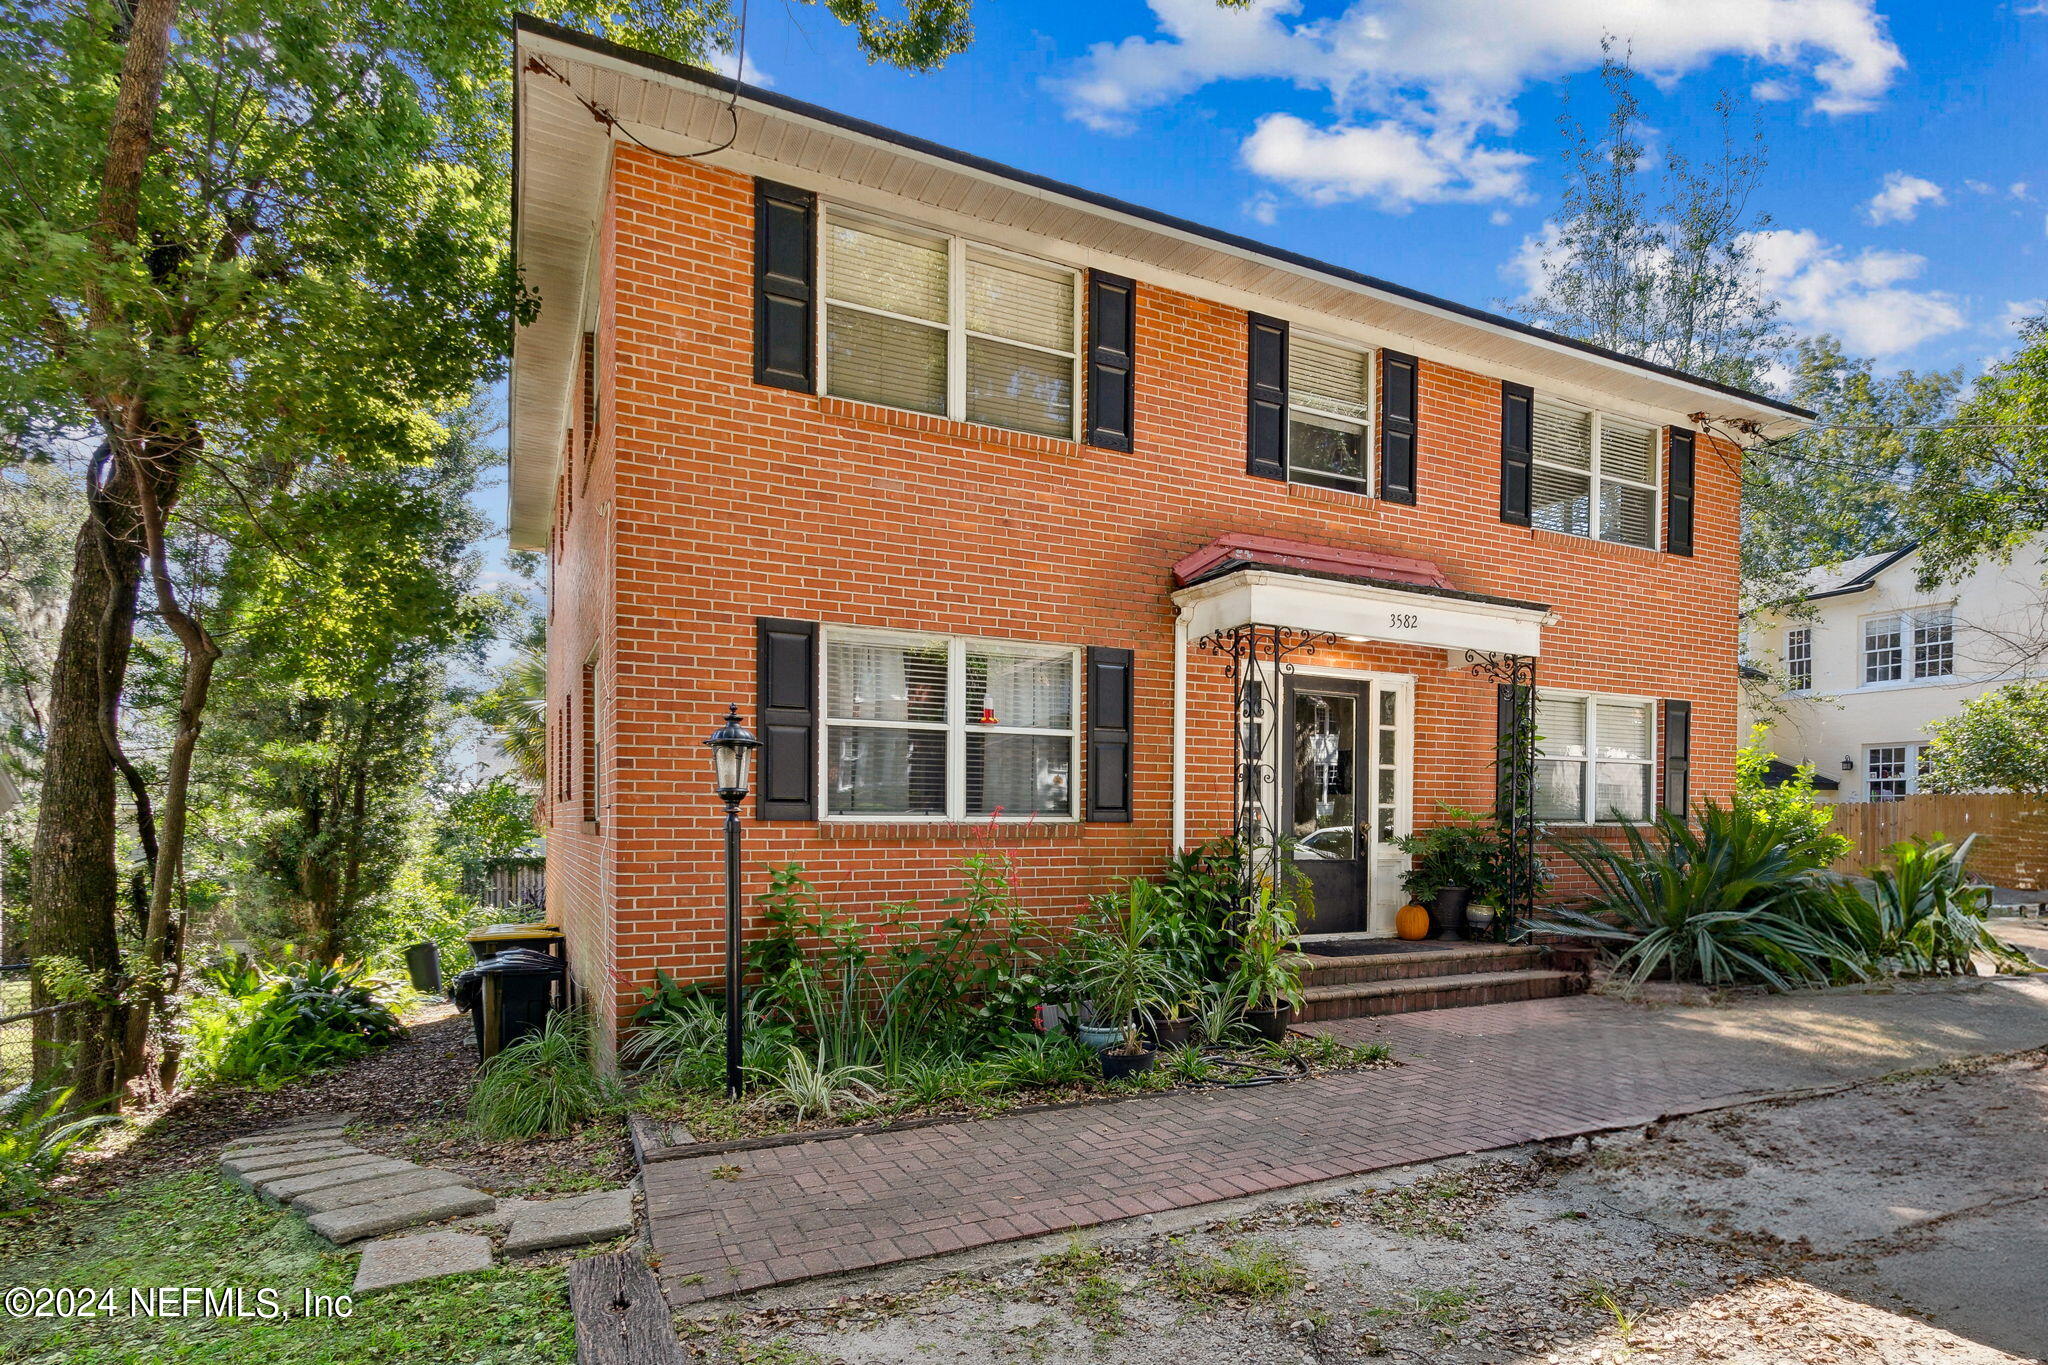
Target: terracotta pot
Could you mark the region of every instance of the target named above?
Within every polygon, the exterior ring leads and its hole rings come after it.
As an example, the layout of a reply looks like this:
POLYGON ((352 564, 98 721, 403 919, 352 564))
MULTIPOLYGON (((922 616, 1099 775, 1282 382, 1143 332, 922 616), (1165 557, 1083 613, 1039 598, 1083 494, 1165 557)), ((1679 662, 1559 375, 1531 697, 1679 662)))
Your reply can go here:
POLYGON ((1408 941, 1418 941, 1428 937, 1431 926, 1429 911, 1417 903, 1410 903, 1401 907, 1396 916, 1396 931, 1399 938, 1408 941))
POLYGON ((1104 1080, 1117 1080, 1150 1071, 1157 1057, 1156 1050, 1148 1049, 1135 1055, 1114 1051, 1103 1052, 1099 1057, 1104 1080))
POLYGON ((1244 1015, 1244 1022, 1266 1041, 1274 1043, 1283 1042, 1292 1021, 1293 1005, 1284 1003, 1276 1007, 1248 1009, 1244 1015))

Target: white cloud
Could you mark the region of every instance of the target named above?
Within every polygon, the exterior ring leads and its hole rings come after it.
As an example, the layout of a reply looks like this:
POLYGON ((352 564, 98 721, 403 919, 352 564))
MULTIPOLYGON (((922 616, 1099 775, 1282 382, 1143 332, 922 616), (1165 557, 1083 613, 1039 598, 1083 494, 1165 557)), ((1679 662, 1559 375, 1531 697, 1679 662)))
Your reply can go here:
POLYGON ((1243 210, 1246 215, 1262 225, 1270 226, 1277 221, 1279 206, 1278 199, 1269 194, 1261 194, 1244 203, 1243 210))
POLYGON ((1753 235, 1752 246, 1763 286, 1781 301, 1785 320, 1802 333, 1834 333, 1850 352, 1886 357, 1904 352, 1933 337, 1963 329, 1967 320, 1952 295, 1907 287, 1924 270, 1925 258, 1912 253, 1867 248, 1854 254, 1808 230, 1772 229, 1753 235))
POLYGON ((2017 329, 2022 322, 2039 316, 2048 311, 2048 298, 2033 298, 2008 301, 2004 308, 2001 319, 2001 325, 2008 330, 2017 329))
POLYGON ((749 84, 766 88, 773 84, 772 78, 760 68, 751 56, 730 50, 712 53, 706 62, 708 68, 728 78, 736 77, 749 84))
POLYGON ((2015 181, 2008 188, 2008 192, 2011 197, 2018 200, 2026 200, 2029 196, 2029 183, 2025 181, 2015 181))
POLYGON ((1965 187, 1972 192, 1981 195, 1991 195, 1998 192, 1997 187, 1983 181, 1975 179, 1966 179, 1963 183, 1965 187))
POLYGON ((1324 204, 1365 199, 1397 212, 1418 203, 1512 199, 1523 195, 1522 175, 1531 158, 1509 150, 1476 145, 1468 131, 1450 128, 1428 132, 1390 120, 1319 128, 1290 114, 1277 113, 1264 116, 1242 146, 1243 161, 1254 173, 1287 186, 1314 203, 1324 204))
POLYGON ((1865 219, 1872 224, 1913 221, 1922 205, 1941 205, 1947 202, 1944 190, 1934 182, 1899 171, 1892 171, 1884 176, 1881 189, 1865 204, 1863 212, 1865 219))
POLYGON ((1663 86, 1723 58, 1745 59, 1757 65, 1759 98, 1808 98, 1814 110, 1831 114, 1869 109, 1884 94, 1905 62, 1868 0, 1578 0, 1567 5, 1524 0, 1350 0, 1334 15, 1304 18, 1302 0, 1254 0, 1245 8, 1224 8, 1212 0, 1150 0, 1157 33, 1097 44, 1056 88, 1072 116, 1102 131, 1128 132, 1139 115, 1218 81, 1275 80, 1327 95, 1334 113, 1326 127, 1276 125, 1271 113, 1257 123, 1262 155, 1288 167, 1287 182, 1318 198, 1371 198, 1387 204, 1411 185, 1423 191, 1421 200, 1521 197, 1525 159, 1501 141, 1516 127, 1512 101, 1528 86, 1597 67, 1602 37, 1615 35, 1628 44, 1637 69, 1663 86), (1366 151, 1385 151, 1399 163, 1380 173, 1360 162, 1366 151))
POLYGON ((1489 222, 1494 226, 1508 226, 1512 221, 1512 214, 1504 209, 1495 209, 1489 215, 1489 222))

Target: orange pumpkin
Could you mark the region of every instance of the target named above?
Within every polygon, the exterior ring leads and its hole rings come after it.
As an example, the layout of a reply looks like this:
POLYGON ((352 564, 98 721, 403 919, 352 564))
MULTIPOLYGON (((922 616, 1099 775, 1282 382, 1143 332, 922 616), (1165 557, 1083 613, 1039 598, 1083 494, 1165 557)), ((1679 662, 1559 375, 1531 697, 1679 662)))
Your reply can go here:
POLYGON ((1399 908, 1396 919, 1396 929, 1398 937, 1403 940, 1414 941, 1425 939, 1430 932, 1430 919, 1428 910, 1420 904, 1411 903, 1399 908))

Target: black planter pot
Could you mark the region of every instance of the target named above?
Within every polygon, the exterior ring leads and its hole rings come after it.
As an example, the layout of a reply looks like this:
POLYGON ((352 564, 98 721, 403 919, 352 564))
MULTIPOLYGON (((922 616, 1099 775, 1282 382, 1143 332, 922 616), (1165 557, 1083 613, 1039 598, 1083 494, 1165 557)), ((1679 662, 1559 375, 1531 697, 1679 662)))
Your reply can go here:
POLYGON ((1466 928, 1466 908, 1470 898, 1470 889, 1462 887, 1444 887, 1438 891, 1430 910, 1431 937, 1435 939, 1454 939, 1462 936, 1466 928))
POLYGON ((1114 1050, 1103 1052, 1099 1057, 1104 1080, 1117 1080, 1151 1071, 1157 1056, 1156 1050, 1149 1049, 1136 1055, 1127 1054, 1114 1050))
POLYGON ((1191 1019, 1163 1020, 1148 1017, 1145 1024, 1144 1034, 1157 1048, 1166 1049, 1185 1047, 1190 1043, 1192 1024, 1191 1019))
POLYGON ((1283 1041, 1293 1019, 1293 1005, 1284 1003, 1276 1007, 1249 1009, 1244 1014, 1244 1022, 1256 1032, 1263 1040, 1277 1044, 1283 1041))

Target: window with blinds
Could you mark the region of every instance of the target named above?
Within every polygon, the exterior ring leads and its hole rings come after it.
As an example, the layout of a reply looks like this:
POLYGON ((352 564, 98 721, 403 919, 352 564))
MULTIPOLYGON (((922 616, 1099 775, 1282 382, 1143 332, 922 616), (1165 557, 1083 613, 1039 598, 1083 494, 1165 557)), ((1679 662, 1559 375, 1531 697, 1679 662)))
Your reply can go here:
POLYGON ((1557 532, 1653 549, 1657 547, 1660 481, 1657 428, 1611 415, 1577 408, 1538 396, 1532 414, 1531 518, 1534 525, 1557 532))
POLYGON ((1295 331, 1288 340, 1289 425, 1287 475, 1292 482, 1359 492, 1370 491, 1371 353, 1355 347, 1321 340, 1295 331))
POLYGON ((1655 719, 1653 702, 1604 697, 1564 696, 1539 692, 1536 703, 1538 746, 1534 808, 1538 820, 1575 823, 1649 819, 1652 813, 1654 796, 1655 719))
POLYGON ((1013 430, 1074 439, 1078 361, 1075 272, 988 247, 835 209, 825 214, 823 260, 825 310, 824 391, 836 396, 1013 430))
POLYGON ((825 632, 823 774, 827 816, 866 818, 1073 818, 1078 753, 1078 652, 1064 647, 829 629, 825 632))

